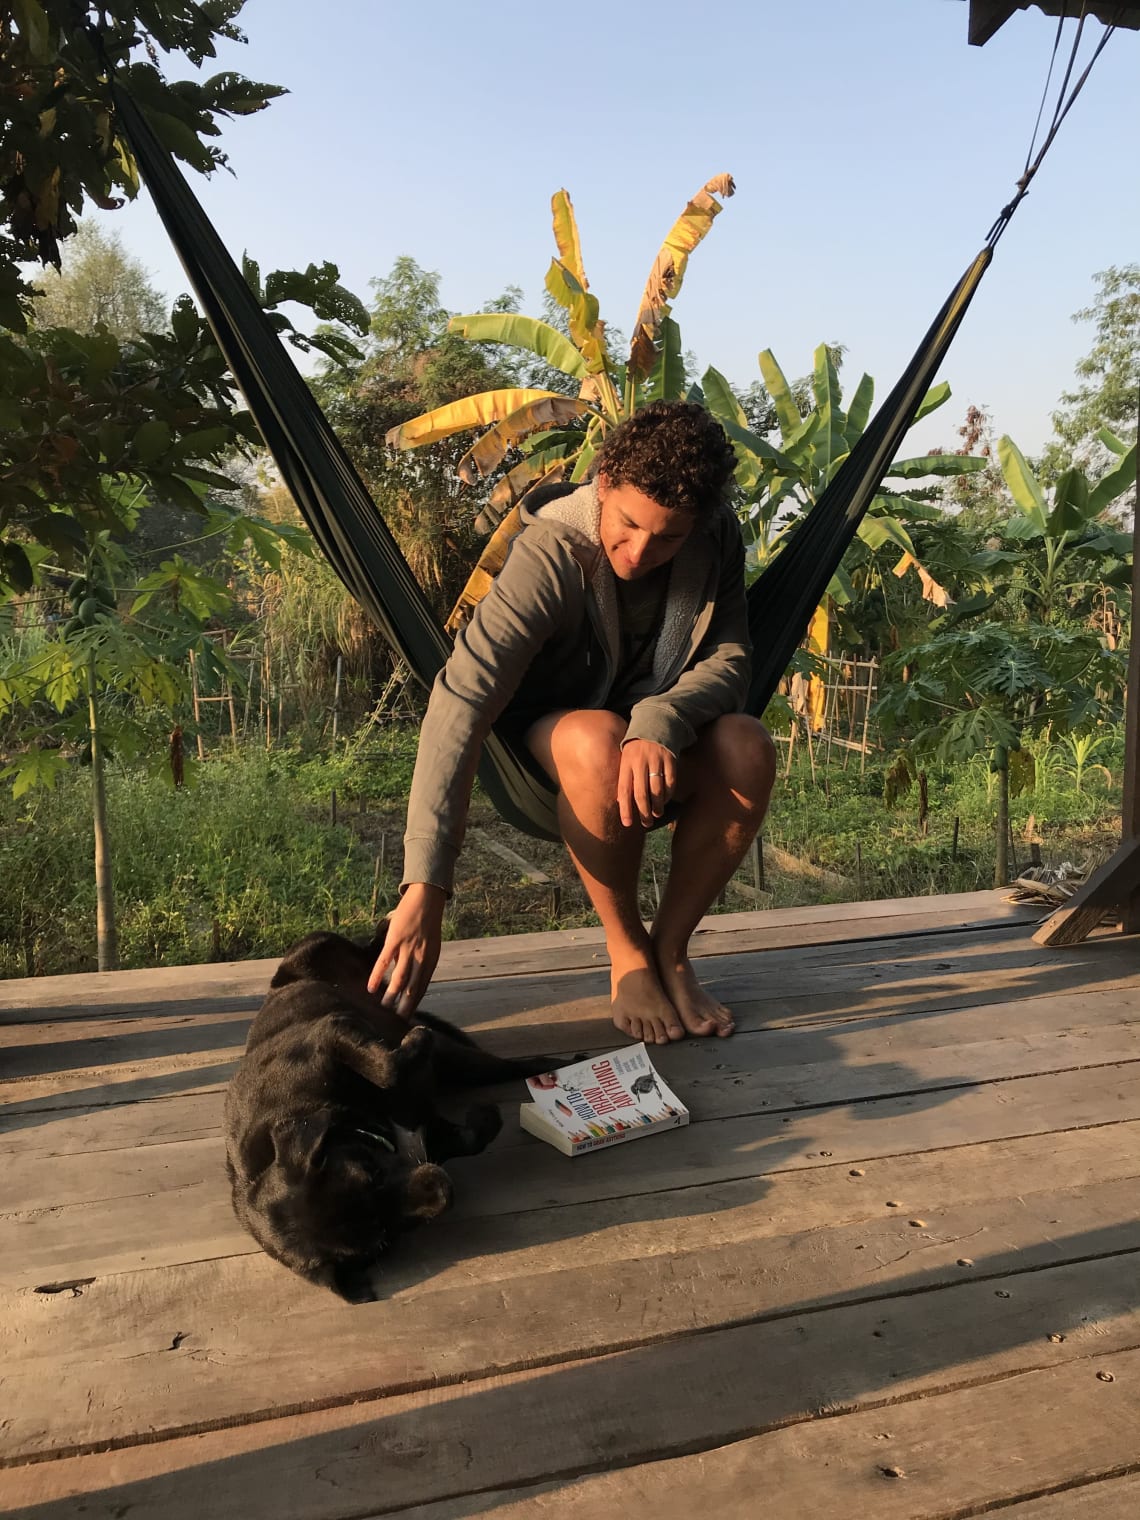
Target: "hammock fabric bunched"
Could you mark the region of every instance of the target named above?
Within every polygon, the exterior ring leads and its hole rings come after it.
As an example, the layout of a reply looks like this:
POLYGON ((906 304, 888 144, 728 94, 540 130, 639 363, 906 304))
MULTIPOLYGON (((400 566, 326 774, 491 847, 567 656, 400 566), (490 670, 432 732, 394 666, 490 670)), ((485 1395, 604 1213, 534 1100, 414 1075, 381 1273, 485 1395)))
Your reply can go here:
MULTIPOLYGON (((120 86, 112 84, 115 110, 154 202, 216 340, 290 492, 317 543, 352 596, 366 610, 417 678, 428 688, 449 655, 450 644, 395 541, 333 431, 255 297, 166 149, 158 142, 139 107, 120 86)), ((749 624, 755 652, 748 710, 759 715, 773 694, 925 394, 991 258, 994 235, 962 277, 905 372, 823 494, 777 556, 748 589, 749 624)), ((507 822, 535 836, 558 839, 554 794, 525 759, 493 731, 485 743, 478 774, 494 805, 507 822)))

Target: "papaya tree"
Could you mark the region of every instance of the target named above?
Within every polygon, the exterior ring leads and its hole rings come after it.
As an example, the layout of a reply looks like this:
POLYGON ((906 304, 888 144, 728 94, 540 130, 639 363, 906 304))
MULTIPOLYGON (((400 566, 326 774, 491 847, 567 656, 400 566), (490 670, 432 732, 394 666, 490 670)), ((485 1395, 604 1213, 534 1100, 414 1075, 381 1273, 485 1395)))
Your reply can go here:
MULTIPOLYGON (((104 709, 99 694, 136 681, 161 685, 181 646, 177 636, 158 664, 121 635, 106 599, 108 555, 150 505, 170 503, 207 518, 206 492, 231 489, 224 462, 259 443, 208 328, 186 296, 175 303, 168 329, 120 338, 103 325, 90 332, 28 323, 36 294, 27 272, 34 264, 61 268, 66 244, 88 204, 113 211, 140 191, 137 164, 116 118, 110 84, 112 72, 140 104, 161 142, 187 166, 207 175, 227 163, 216 144, 221 118, 259 111, 283 91, 229 71, 168 81, 162 56, 198 69, 222 41, 244 41, 234 22, 245 0, 107 0, 96 9, 68 0, 14 0, 0 15, 0 276, 0 469, 0 602, 72 576, 72 632, 53 639, 42 668, 6 670, 4 700, 9 706, 40 702, 84 723, 93 766, 111 729, 114 703, 104 709), (50 679, 37 699, 33 683, 46 669, 50 679)), ((367 314, 328 263, 263 276, 250 258, 244 274, 276 329, 303 350, 319 348, 336 359, 356 350, 339 333, 305 335, 278 308, 287 301, 306 303, 318 317, 366 332, 367 314)), ((55 773, 49 744, 16 745, 16 786, 28 785, 55 773)), ((96 853, 105 886, 110 881, 106 813, 95 807, 96 853)), ((100 923, 101 964, 113 960, 113 930, 100 923)), ((186 602, 187 574, 176 565, 172 574, 186 602)))
POLYGON ((1092 629, 1068 629, 1027 621, 980 621, 968 624, 955 608, 931 622, 929 638, 889 657, 884 663, 885 681, 876 713, 887 728, 908 732, 911 751, 959 766, 981 753, 997 778, 993 885, 1008 883, 1009 793, 1009 757, 1032 735, 1045 731, 1089 733, 1120 703, 1126 676, 1125 658, 1120 651, 1107 649, 1092 629))

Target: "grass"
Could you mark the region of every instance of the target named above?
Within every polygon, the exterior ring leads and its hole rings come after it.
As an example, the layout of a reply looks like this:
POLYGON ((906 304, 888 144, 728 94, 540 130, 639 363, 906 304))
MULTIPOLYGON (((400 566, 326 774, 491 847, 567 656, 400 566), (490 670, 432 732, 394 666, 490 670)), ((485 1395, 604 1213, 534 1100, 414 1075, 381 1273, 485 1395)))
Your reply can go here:
MULTIPOLYGON (((127 967, 274 956, 305 931, 336 923, 350 933, 371 929, 373 897, 380 914, 395 900, 406 799, 417 745, 414 729, 391 725, 354 736, 334 758, 251 748, 195 767, 195 784, 176 792, 162 779, 114 767, 109 781, 121 964, 127 967), (331 795, 336 791, 339 822, 331 822, 331 795)), ((774 849, 766 853, 766 895, 757 903, 747 862, 727 891, 724 907, 734 909, 967 891, 989 886, 993 877, 993 784, 981 763, 950 770, 928 769, 929 815, 924 831, 919 825, 917 784, 888 806, 883 790, 889 757, 876 757, 861 777, 855 759, 812 777, 806 764, 779 778, 764 837, 810 871, 777 869, 774 849), (841 880, 812 878, 811 866, 841 880)), ((95 909, 88 772, 76 768, 51 792, 34 792, 17 801, 0 793, 0 976, 93 970, 95 909)), ((477 789, 470 820, 476 829, 464 853, 444 932, 458 938, 596 923, 561 845, 523 838, 502 824, 477 789), (552 878, 550 884, 528 882, 485 846, 484 835, 496 837, 552 878)), ((1061 748, 1037 770, 1041 784, 1010 801, 1018 863, 1028 863, 1030 833, 1049 863, 1105 857, 1119 838, 1120 787, 1100 770, 1085 771, 1080 794, 1061 748)), ((659 829, 648 837, 641 900, 647 918, 668 870, 669 833, 659 829)), ((1118 779, 1119 755, 1098 755, 1118 779)))

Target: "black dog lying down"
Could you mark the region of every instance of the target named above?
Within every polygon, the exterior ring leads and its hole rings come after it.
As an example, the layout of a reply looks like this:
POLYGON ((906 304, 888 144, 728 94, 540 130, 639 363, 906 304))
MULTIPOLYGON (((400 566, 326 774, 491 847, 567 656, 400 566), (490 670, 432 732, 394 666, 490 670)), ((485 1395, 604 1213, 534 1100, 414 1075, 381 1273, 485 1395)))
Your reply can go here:
POLYGON ((435 1111, 436 1085, 473 1086, 524 1077, 551 1069, 550 1060, 517 1061, 493 1056, 446 1022, 418 1012, 410 1025, 367 992, 366 982, 385 938, 383 923, 371 945, 361 946, 335 933, 313 933, 289 949, 271 981, 268 997, 252 1023, 243 1060, 228 1089, 225 1106, 227 1164, 236 1216, 269 1255, 306 1278, 354 1302, 372 1300, 370 1270, 405 1229, 444 1213, 452 1201, 452 1185, 440 1162, 483 1151, 502 1127, 499 1110, 488 1103, 471 1106, 463 1124, 454 1124, 435 1111))

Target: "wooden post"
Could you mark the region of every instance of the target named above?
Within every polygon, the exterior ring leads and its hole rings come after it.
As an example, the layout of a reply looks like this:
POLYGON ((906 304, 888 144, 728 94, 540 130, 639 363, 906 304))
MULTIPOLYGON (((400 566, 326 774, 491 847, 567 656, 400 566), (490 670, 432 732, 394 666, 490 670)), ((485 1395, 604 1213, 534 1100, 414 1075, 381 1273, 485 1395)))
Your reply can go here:
POLYGON ((873 656, 869 663, 868 678, 862 736, 862 747, 860 759, 860 774, 864 775, 868 740, 869 718, 873 694, 876 662, 873 656))
MULTIPOLYGON (((1140 605, 1140 483, 1138 483, 1133 523, 1130 640, 1125 712, 1125 758, 1123 780, 1121 841, 1123 847, 1140 848, 1140 707, 1140 632, 1137 625, 1137 609, 1140 605)), ((1122 928, 1125 933, 1140 932, 1140 892, 1135 887, 1122 902, 1122 928)), ((1138 445, 1140 445, 1140 422, 1138 422, 1138 445)))
POLYGON ((1009 821, 1008 752, 999 746, 995 753, 997 764, 997 814, 995 830, 995 858, 993 884, 997 889, 1009 884, 1009 821))
POLYGON ((197 749, 199 761, 204 760, 205 754, 200 718, 201 712, 195 653, 191 649, 189 657, 191 676, 193 709, 197 736, 197 749))
POLYGON ((338 732, 339 706, 342 682, 343 656, 339 651, 337 656, 332 717, 331 748, 333 753, 335 753, 338 732))
POLYGON ((370 917, 375 921, 382 861, 382 854, 378 853, 375 859, 370 906, 370 917))
POLYGON ((794 746, 797 729, 797 720, 793 713, 789 734, 788 752, 785 770, 785 780, 790 774, 794 746))
POLYGON ((86 675, 89 715, 89 739, 91 756, 97 922, 97 967, 100 972, 118 970, 118 946, 105 780, 104 747, 98 698, 98 683, 95 652, 91 651, 87 660, 86 675))
POLYGON ((763 852, 763 836, 759 832, 754 839, 751 848, 753 883, 758 892, 765 890, 765 878, 763 852))
POLYGON ((263 664, 262 699, 265 710, 265 747, 267 751, 271 748, 272 742, 272 670, 270 649, 268 643, 264 647, 263 664))
POLYGON ((250 657, 247 681, 247 689, 241 731, 243 739, 248 735, 251 712, 255 667, 257 663, 257 655, 254 651, 250 657))
POLYGON ((955 814, 953 825, 952 845, 951 858, 952 862, 956 862, 958 858, 959 835, 960 825, 960 817, 955 814))

